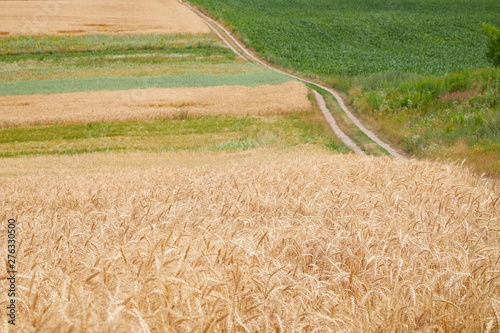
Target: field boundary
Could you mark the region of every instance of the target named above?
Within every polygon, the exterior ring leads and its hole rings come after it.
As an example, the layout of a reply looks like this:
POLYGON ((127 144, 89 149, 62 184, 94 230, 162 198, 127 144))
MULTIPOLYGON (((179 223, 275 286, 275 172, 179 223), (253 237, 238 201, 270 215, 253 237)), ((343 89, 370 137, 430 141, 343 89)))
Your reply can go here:
MULTIPOLYGON (((220 23, 213 19, 183 0, 178 0, 198 14, 211 27, 213 23, 229 37, 233 43, 225 41, 226 44, 236 44, 248 60, 257 62, 272 70, 293 78, 305 83, 308 83, 317 87, 325 90, 331 94, 335 98, 342 109, 358 128, 372 140, 387 151, 391 155, 396 158, 408 159, 399 153, 388 144, 379 139, 374 133, 366 128, 349 110, 339 93, 330 88, 315 82, 281 70, 268 64, 253 54, 243 45, 223 26, 220 23)), ((217 32, 216 34, 221 38, 221 34, 217 32)), ((234 51, 234 47, 229 47, 234 51)), ((224 41, 227 38, 222 37, 224 41)), ((240 55, 238 51, 236 55, 240 55)), ((213 31, 216 28, 212 28, 213 31)))

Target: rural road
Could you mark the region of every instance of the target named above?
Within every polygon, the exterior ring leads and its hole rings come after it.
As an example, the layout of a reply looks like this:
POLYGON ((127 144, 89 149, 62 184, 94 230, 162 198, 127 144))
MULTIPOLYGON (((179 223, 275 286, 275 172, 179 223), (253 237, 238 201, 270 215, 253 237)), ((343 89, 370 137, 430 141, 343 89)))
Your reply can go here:
MULTIPOLYGON (((217 22, 186 2, 179 0, 179 2, 183 3, 201 17, 214 32, 232 51, 240 57, 257 62, 270 69, 298 80, 310 84, 327 91, 334 97, 344 112, 361 131, 385 150, 393 157, 407 159, 389 145, 378 138, 373 132, 368 129, 350 112, 339 93, 327 87, 312 81, 294 75, 273 67, 268 64, 254 55, 243 45, 235 38, 231 34, 227 29, 217 22), (216 29, 213 25, 219 28, 232 42, 232 43, 216 29), (244 54, 238 51, 234 45, 236 45, 244 54)), ((365 154, 349 137, 342 132, 335 122, 333 117, 326 107, 321 95, 315 93, 319 106, 324 105, 324 110, 321 106, 322 111, 327 119, 332 129, 339 138, 357 154, 365 154)))

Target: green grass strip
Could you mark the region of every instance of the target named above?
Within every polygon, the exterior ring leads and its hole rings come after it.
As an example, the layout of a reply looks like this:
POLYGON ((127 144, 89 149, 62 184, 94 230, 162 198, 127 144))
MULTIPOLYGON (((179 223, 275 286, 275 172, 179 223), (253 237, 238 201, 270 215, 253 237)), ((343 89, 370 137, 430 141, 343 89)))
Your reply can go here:
POLYGON ((56 80, 31 81, 17 82, 0 82, 0 96, 15 95, 41 94, 64 93, 89 91, 112 90, 144 89, 151 88, 195 87, 202 87, 226 85, 234 85, 255 86, 267 84, 277 84, 286 82, 292 80, 284 75, 270 71, 263 72, 223 75, 204 74, 196 73, 174 76, 140 77, 113 78, 109 77, 97 78, 66 79, 56 80))
POLYGON ((213 34, 199 35, 186 34, 151 34, 147 35, 143 34, 121 35, 92 34, 80 36, 55 36, 51 35, 31 36, 14 36, 0 37, 0 56, 7 55, 29 55, 52 54, 67 54, 94 51, 115 51, 148 50, 185 49, 225 48, 224 44, 213 34))
POLYGON ((0 157, 10 157, 22 155, 57 155, 104 151, 147 151, 154 152, 177 151, 201 151, 210 150, 217 151, 240 150, 263 147, 273 147, 284 148, 304 144, 316 144, 337 152, 346 152, 345 147, 334 137, 325 132, 314 119, 319 112, 308 113, 286 116, 256 117, 239 117, 223 116, 169 120, 159 120, 148 122, 95 123, 64 125, 4 128, 0 130, 0 157))

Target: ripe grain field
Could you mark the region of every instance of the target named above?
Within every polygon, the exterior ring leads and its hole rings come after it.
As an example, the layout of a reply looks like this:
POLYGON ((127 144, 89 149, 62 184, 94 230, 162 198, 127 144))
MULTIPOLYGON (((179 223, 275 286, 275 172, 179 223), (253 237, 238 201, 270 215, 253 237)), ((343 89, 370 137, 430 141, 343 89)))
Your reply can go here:
MULTIPOLYGON (((43 175, 4 178, 0 184, 0 219, 15 215, 23 241, 19 251, 20 328, 26 332, 78 331, 83 332, 174 332, 197 331, 237 332, 286 331, 318 332, 339 331, 349 332, 424 331, 497 331, 500 323, 500 289, 498 283, 499 213, 498 194, 463 168, 444 164, 342 155, 332 156, 327 151, 307 148, 301 150, 281 151, 266 161, 267 150, 256 150, 247 154, 246 163, 225 163, 222 154, 217 163, 196 167, 164 166, 120 171, 59 175, 43 175)), ((2 290, 6 289, 6 280, 2 279, 2 290)))
MULTIPOLYGON (((500 332, 500 269, 500 195, 497 184, 478 177, 464 167, 447 163, 331 154, 348 150, 332 133, 305 86, 233 56, 199 18, 175 0, 146 2, 85 0, 77 3, 53 1, 0 1, 0 31, 0 118, 5 121, 0 131, 0 222, 15 216, 17 223, 17 331, 30 332, 385 332, 389 331, 500 332), (37 8, 53 9, 50 24, 34 27, 21 26, 15 15, 30 15, 37 8), (219 85, 221 81, 241 87, 194 88, 219 85)), ((6 264, 0 270, 0 307, 6 310, 8 285, 6 264)), ((264 10, 291 2, 256 2, 264 10)), ((9 332, 8 316, 0 316, 0 332, 9 332)), ((321 51, 314 66, 320 66, 328 50, 321 51)), ((262 29, 272 20, 266 15, 257 28, 262 29)), ((316 22, 297 21, 309 31, 316 22)), ((404 4, 415 10, 423 10, 413 1, 404 4)), ((280 24, 279 38, 290 37, 280 24)), ((0 237, 7 240, 7 230, 0 227, 0 237)), ((322 10, 321 1, 309 10, 322 10)), ((293 45, 286 53, 296 57, 293 45)), ((356 140, 364 142, 357 132, 352 133, 356 140)), ((299 56, 309 58, 306 48, 299 56)), ((274 21, 287 15, 274 15, 274 21)))
POLYGON ((260 85, 256 87, 234 86, 222 86, 199 88, 141 89, 84 92, 36 95, 0 96, 0 118, 3 122, 4 127, 19 126, 124 121, 149 121, 159 119, 172 119, 181 115, 193 117, 224 115, 249 116, 282 115, 312 111, 312 106, 308 98, 308 89, 304 84, 294 81, 277 85, 260 85))

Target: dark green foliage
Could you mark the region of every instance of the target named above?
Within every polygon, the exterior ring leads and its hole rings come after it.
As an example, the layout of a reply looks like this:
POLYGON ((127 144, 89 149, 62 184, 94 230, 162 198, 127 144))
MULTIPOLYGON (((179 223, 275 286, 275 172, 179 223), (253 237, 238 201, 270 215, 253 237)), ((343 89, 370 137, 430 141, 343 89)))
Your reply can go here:
POLYGON ((481 22, 486 21, 500 25, 500 2, 495 0, 313 0, 192 0, 192 2, 203 7, 232 25, 245 38, 247 43, 263 55, 282 65, 286 64, 298 71, 341 76, 363 75, 373 73, 399 71, 429 75, 442 75, 452 71, 473 67, 490 67, 485 57, 477 56, 484 53, 485 48, 481 22))
POLYGON ((494 66, 500 66, 500 29, 498 29, 493 26, 483 23, 483 28, 488 38, 487 43, 487 49, 486 56, 490 62, 492 62, 494 66))

